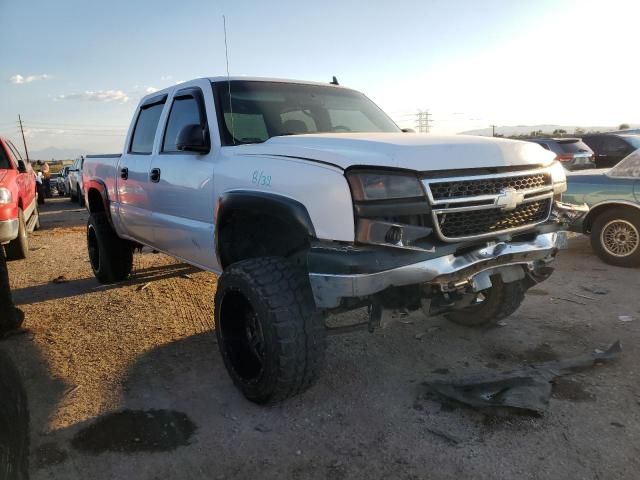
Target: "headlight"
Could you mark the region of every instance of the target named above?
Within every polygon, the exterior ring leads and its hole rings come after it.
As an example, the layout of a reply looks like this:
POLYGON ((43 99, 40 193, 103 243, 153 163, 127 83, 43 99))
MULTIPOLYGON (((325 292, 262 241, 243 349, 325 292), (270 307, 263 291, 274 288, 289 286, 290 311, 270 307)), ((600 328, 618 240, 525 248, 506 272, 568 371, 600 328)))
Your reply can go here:
POLYGON ((565 170, 561 163, 557 161, 554 161, 551 166, 550 171, 554 192, 557 195, 562 193, 567 190, 566 179, 566 175, 565 170))
POLYGON ((417 177, 401 173, 389 172, 361 171, 357 171, 347 172, 347 179, 350 185, 352 194, 354 201, 364 201, 379 200, 398 199, 424 196, 423 190, 417 177))
POLYGON ((8 204, 12 203, 12 196, 11 191, 5 188, 0 188, 0 204, 8 204))

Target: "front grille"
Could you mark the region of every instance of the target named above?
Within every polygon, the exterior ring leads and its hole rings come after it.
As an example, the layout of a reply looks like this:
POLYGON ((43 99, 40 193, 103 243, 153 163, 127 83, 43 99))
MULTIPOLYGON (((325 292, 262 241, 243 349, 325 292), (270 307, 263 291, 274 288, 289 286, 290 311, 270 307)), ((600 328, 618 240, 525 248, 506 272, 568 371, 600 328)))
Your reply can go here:
POLYGON ((507 211, 497 208, 437 214, 437 219, 443 237, 451 238, 471 237, 491 233, 498 233, 502 231, 536 224, 546 220, 549 216, 551 205, 551 198, 524 203, 518 206, 513 210, 507 211))
POLYGON ((457 179, 440 182, 429 182, 429 186, 434 200, 437 201, 452 198, 461 198, 478 196, 483 195, 492 195, 499 194, 504 188, 512 188, 516 190, 531 190, 547 186, 551 186, 551 178, 549 174, 544 172, 505 177, 457 180, 457 179))

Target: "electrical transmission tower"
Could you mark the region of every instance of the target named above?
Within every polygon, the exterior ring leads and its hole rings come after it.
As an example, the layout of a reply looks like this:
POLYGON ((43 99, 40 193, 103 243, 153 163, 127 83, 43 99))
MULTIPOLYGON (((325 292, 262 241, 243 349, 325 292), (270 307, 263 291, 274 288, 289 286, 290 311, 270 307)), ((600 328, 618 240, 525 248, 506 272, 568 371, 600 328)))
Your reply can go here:
POLYGON ((430 124, 432 121, 430 118, 431 115, 428 110, 422 111, 424 110, 419 110, 417 114, 416 125, 418 132, 423 133, 429 133, 430 124))

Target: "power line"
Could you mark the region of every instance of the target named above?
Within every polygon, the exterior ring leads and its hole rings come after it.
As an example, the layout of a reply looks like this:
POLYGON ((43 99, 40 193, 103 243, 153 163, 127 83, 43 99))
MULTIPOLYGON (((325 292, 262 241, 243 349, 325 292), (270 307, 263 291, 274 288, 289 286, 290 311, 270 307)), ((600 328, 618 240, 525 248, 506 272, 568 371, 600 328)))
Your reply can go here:
POLYGON ((91 129, 114 130, 126 130, 128 127, 116 126, 105 125, 89 124, 80 124, 60 123, 56 123, 33 121, 25 121, 24 124, 32 125, 36 126, 53 127, 72 127, 70 128, 78 127, 81 129, 91 129))
POLYGON ((416 127, 420 133, 429 133, 430 124, 432 121, 430 118, 431 115, 428 110, 423 111, 419 110, 417 114, 416 127))

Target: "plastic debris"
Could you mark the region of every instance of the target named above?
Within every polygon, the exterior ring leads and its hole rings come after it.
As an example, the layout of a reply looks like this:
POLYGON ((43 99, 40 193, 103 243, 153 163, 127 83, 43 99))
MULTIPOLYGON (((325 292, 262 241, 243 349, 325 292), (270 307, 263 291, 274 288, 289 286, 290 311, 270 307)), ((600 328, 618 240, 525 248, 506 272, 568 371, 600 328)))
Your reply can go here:
POLYGON ((500 415, 506 412, 517 412, 541 415, 547 410, 552 387, 551 382, 557 377, 567 375, 577 370, 588 368, 602 361, 617 357, 622 351, 621 343, 617 340, 604 352, 595 351, 591 353, 568 359, 545 362, 503 372, 471 374, 463 377, 443 379, 440 377, 422 383, 427 393, 483 410, 487 413, 500 415))

